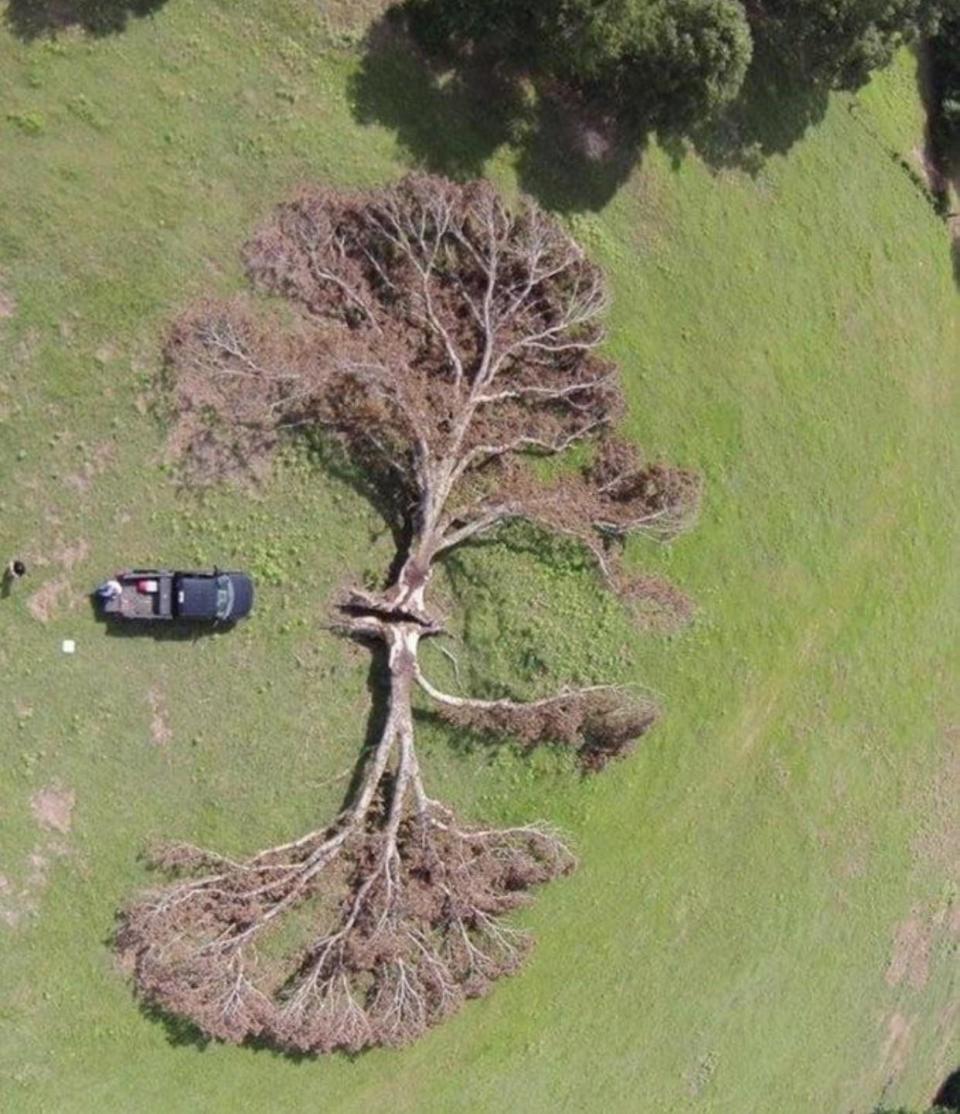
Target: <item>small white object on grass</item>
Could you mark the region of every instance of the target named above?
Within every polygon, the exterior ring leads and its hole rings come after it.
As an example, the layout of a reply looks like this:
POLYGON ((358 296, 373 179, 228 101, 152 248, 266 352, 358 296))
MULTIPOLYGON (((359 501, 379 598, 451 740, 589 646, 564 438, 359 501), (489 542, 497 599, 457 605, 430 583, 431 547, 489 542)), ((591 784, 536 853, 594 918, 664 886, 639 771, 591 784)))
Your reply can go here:
POLYGON ((62 651, 66 654, 74 654, 76 649, 76 644, 74 640, 70 639, 65 639, 62 643, 62 651))

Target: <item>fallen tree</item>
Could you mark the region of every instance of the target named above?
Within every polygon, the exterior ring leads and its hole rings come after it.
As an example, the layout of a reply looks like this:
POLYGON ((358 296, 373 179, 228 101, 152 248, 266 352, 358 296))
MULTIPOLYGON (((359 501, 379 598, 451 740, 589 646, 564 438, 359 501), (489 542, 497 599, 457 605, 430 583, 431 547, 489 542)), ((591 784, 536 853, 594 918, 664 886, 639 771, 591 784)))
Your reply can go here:
POLYGON ((419 659, 420 643, 443 632, 443 619, 429 605, 430 582, 443 555, 516 519, 570 536, 588 547, 605 582, 629 596, 635 585, 618 559, 618 544, 631 533, 671 538, 692 524, 700 495, 697 477, 662 464, 647 464, 609 433, 620 404, 616 369, 598 355, 607 298, 601 273, 562 229, 528 202, 511 212, 490 186, 414 176, 389 189, 351 194, 312 188, 283 205, 245 248, 246 267, 256 289, 286 298, 295 314, 264 316, 252 302, 204 303, 185 315, 170 334, 168 357, 178 417, 174 440, 190 465, 207 478, 268 451, 287 428, 327 429, 362 467, 401 540, 395 571, 382 591, 349 590, 338 603, 338 630, 381 649, 389 676, 389 708, 348 807, 330 824, 240 862, 182 844, 160 850, 155 861, 176 879, 139 898, 122 912, 117 941, 141 994, 156 1007, 184 1016, 212 1036, 233 1042, 256 1037, 283 1048, 313 1052, 407 1043, 519 965, 530 940, 503 919, 537 885, 572 870, 574 857, 548 825, 493 829, 467 826, 427 792, 414 745, 414 691, 460 729, 504 732, 531 746, 549 741, 574 747, 586 769, 598 769, 647 730, 657 714, 653 704, 615 685, 566 690, 533 702, 476 699, 445 693, 426 677, 419 659), (587 439, 596 443, 592 460, 578 475, 544 486, 523 463, 526 454, 557 454, 587 439), (314 930, 305 945, 282 962, 266 962, 260 945, 293 909, 308 910, 314 930))

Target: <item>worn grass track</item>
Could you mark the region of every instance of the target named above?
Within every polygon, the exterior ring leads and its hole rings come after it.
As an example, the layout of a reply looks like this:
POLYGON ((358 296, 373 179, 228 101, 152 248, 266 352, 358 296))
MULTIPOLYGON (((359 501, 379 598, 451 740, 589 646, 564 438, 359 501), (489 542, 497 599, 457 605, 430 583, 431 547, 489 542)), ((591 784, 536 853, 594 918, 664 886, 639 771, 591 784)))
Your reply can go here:
MULTIPOLYGON (((609 348, 622 361, 632 404, 627 429, 652 452, 704 470, 709 492, 701 529, 668 551, 633 548, 634 561, 668 573, 700 602, 697 623, 679 636, 638 636, 570 554, 516 544, 487 546, 451 566, 447 592, 460 617, 462 675, 476 685, 534 691, 541 676, 640 681, 661 693, 669 715, 632 760, 584 782, 558 757, 466 748, 427 724, 423 762, 437 794, 478 819, 552 818, 573 833, 584 864, 576 877, 547 889, 526 917, 541 939, 528 970, 410 1051, 297 1063, 264 1052, 207 1046, 138 1013, 106 947, 114 907, 146 879, 136 851, 162 832, 240 852, 296 833, 336 807, 365 728, 367 661, 320 630, 327 598, 349 569, 373 576, 391 551, 374 515, 343 482, 293 457, 259 497, 221 491, 201 500, 177 492, 159 465, 163 435, 141 396, 155 371, 162 323, 199 289, 237 286, 237 247, 255 220, 298 179, 377 182, 402 171, 411 146, 394 124, 356 123, 356 32, 328 24, 306 0, 173 1, 116 37, 21 41, 0 32, 0 286, 17 305, 0 323, 0 551, 27 553, 31 577, 0 605, 0 874, 0 910, 17 923, 0 925, 0 1106, 19 1111, 361 1111, 385 1102, 398 1112, 559 1111, 862 1112, 883 1096, 919 1105, 957 1061, 957 779, 960 768, 957 305, 944 229, 890 152, 910 153, 921 132, 910 59, 875 81, 854 111, 843 97, 793 150, 752 177, 653 151, 610 204, 569 217, 576 232, 610 271, 615 301, 609 348), (229 636, 178 642, 106 637, 78 597, 104 570, 144 560, 249 564, 264 583, 257 618, 229 636), (70 833, 42 830, 31 813, 31 795, 51 784, 76 793, 70 833), (46 624, 31 613, 30 595, 50 594, 46 624), (62 637, 77 638, 75 658, 59 654, 62 637)), ((438 131, 447 111, 415 83, 395 87, 397 110, 438 131)), ((517 183, 518 154, 500 146, 486 167, 509 190, 517 183)), ((472 120, 448 140, 458 156, 488 149, 472 120)))

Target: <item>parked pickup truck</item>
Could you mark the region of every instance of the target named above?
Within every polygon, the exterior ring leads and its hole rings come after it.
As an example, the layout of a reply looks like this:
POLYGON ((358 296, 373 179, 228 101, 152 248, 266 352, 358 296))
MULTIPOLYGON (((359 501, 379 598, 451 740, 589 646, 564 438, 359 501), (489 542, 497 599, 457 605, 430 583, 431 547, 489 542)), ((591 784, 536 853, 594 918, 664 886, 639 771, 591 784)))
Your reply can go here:
POLYGON ((197 572, 137 569, 118 573, 97 588, 95 594, 101 613, 109 619, 143 621, 231 622, 248 616, 253 606, 254 589, 251 577, 245 573, 227 571, 197 572))

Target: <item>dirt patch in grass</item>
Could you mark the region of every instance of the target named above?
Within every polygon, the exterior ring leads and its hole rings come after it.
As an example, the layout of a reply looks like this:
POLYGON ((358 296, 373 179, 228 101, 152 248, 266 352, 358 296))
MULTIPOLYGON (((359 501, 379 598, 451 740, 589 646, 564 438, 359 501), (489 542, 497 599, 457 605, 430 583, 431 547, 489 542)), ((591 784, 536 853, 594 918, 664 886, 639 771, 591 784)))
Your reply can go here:
POLYGON ((950 725, 944 731, 943 761, 932 782, 921 794, 919 813, 924 819, 920 830, 913 843, 914 855, 920 865, 931 866, 952 878, 960 877, 960 813, 955 806, 960 790, 960 725, 950 725))
POLYGON ((49 786, 37 791, 31 798, 31 810, 36 821, 41 828, 65 834, 70 831, 72 824, 72 814, 75 802, 75 793, 71 790, 64 790, 49 786))
POLYGON ((85 470, 80 472, 70 474, 65 477, 63 482, 68 486, 81 493, 89 491, 92 482, 92 478, 85 470))
POLYGON ((870 864, 871 856, 871 847, 867 834, 861 829, 844 832, 844 837, 838 850, 837 868, 840 878, 845 881, 859 880, 867 875, 870 864))
POLYGON ((64 543, 58 546, 53 555, 55 559, 68 572, 85 559, 89 553, 89 544, 85 539, 81 538, 73 544, 64 543))
POLYGON ((41 341, 41 335, 36 328, 30 328, 22 334, 14 350, 13 367, 22 368, 32 364, 41 341))
MULTIPOLYGON (((933 778, 920 785, 915 795, 914 810, 921 819, 918 831, 912 842, 913 857, 918 875, 926 877, 932 873, 938 884, 948 883, 948 891, 960 878, 960 817, 955 804, 960 787, 960 727, 952 725, 944 729, 940 763, 933 778)), ((885 975, 886 983, 892 987, 905 985, 915 990, 922 990, 929 981, 932 964, 946 937, 960 935, 960 905, 940 900, 912 908, 908 916, 895 927, 891 954, 885 975)))
POLYGON ((955 1066, 952 1051, 956 1033, 956 1027, 960 1010, 960 1000, 955 1000, 940 1011, 937 1018, 936 1032, 939 1039, 938 1049, 935 1064, 936 1076, 942 1078, 955 1066))
POLYGON ((65 477, 63 482, 68 486, 81 493, 89 491, 95 479, 100 475, 104 473, 113 461, 114 453, 113 445, 109 442, 103 442, 92 448, 80 470, 65 477))
POLYGON ((639 627, 666 633, 673 633, 690 623, 695 613, 695 605, 689 597, 665 578, 652 574, 642 574, 633 578, 622 592, 627 601, 639 627))
POLYGON ((47 623, 54 618, 68 590, 68 585, 65 577, 58 577, 45 583, 27 600, 27 607, 34 618, 43 623, 47 623))
POLYGON ((362 28, 384 13, 394 0, 325 0, 320 6, 321 12, 331 29, 341 30, 362 28))
POLYGON ((173 736, 172 730, 168 721, 166 707, 163 694, 159 688, 155 686, 148 691, 148 700, 151 712, 151 723, 150 727, 151 739, 154 745, 163 746, 169 744, 173 736))
POLYGON ((42 889, 46 884, 50 862, 47 856, 37 849, 28 856, 28 863, 30 870, 27 880, 28 887, 34 890, 42 889))
POLYGON ((885 976, 888 986, 898 986, 905 982, 914 989, 922 989, 929 979, 933 924, 914 911, 909 917, 898 925, 895 932, 893 951, 885 976))
POLYGON ((897 1010, 887 1019, 886 1036, 881 1055, 882 1074, 885 1079, 892 1080, 901 1074, 906 1065, 912 1044, 912 1032, 916 1019, 915 1017, 907 1018, 897 1010))
POLYGON ((13 872, 21 881, 16 882, 6 874, 0 874, 0 924, 12 929, 17 928, 24 920, 37 914, 40 898, 49 884, 51 868, 57 859, 69 854, 69 845, 61 838, 71 831, 75 796, 75 791, 52 785, 37 790, 30 799, 31 812, 37 825, 46 835, 25 858, 19 871, 13 872))
POLYGON ((717 1052, 709 1051, 701 1057, 688 1075, 688 1090, 693 1099, 699 1098, 712 1081, 716 1073, 719 1064, 717 1052))
POLYGON ((0 924, 12 929, 17 928, 26 917, 34 916, 37 912, 40 898, 47 886, 53 860, 68 854, 68 849, 62 842, 50 840, 46 845, 37 845, 26 857, 22 872, 23 882, 18 886, 6 874, 0 874, 0 924))
POLYGON ((8 319, 14 316, 17 306, 16 299, 4 287, 2 283, 2 276, 0 276, 0 320, 8 319))
POLYGON ((0 921, 10 927, 15 927, 19 921, 19 911, 13 900, 14 896, 12 884, 6 875, 0 874, 0 921))

